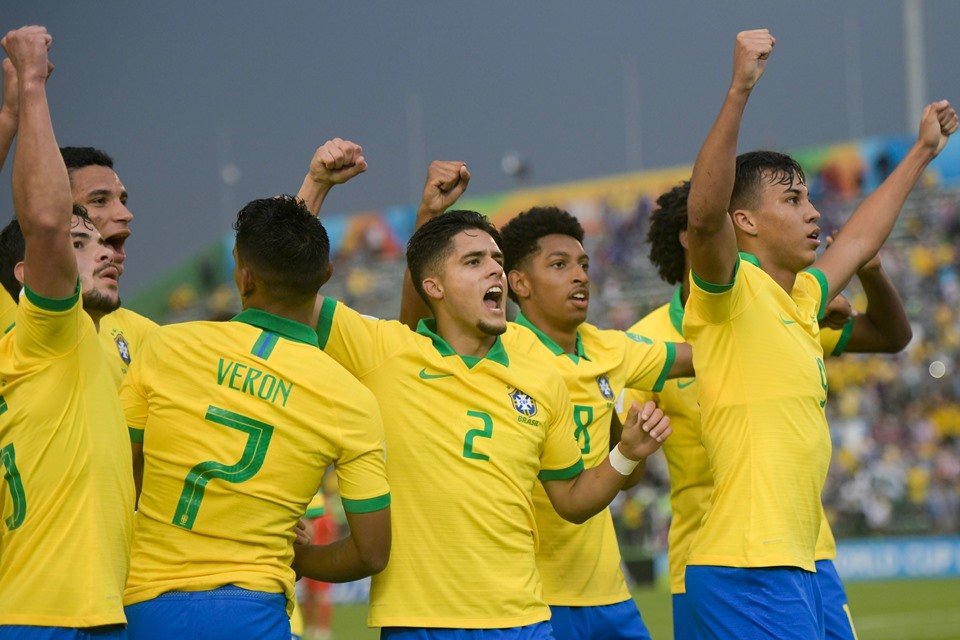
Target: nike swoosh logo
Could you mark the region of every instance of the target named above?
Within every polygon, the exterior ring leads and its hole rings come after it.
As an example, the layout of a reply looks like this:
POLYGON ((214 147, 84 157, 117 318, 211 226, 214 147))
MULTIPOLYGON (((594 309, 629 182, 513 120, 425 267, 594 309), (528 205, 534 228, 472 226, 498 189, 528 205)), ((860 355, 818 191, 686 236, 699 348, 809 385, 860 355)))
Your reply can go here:
POLYGON ((682 379, 677 381, 677 385, 679 389, 682 389, 688 387, 697 381, 696 380, 695 378, 691 378, 688 382, 684 383, 682 379))
POLYGON ((797 322, 794 320, 792 320, 784 317, 782 313, 781 312, 780 317, 781 321, 786 325, 794 324, 797 322))
POLYGON ((454 374, 445 373, 447 374, 432 374, 427 372, 425 368, 419 372, 419 377, 422 379, 427 380, 443 378, 452 376, 454 374))

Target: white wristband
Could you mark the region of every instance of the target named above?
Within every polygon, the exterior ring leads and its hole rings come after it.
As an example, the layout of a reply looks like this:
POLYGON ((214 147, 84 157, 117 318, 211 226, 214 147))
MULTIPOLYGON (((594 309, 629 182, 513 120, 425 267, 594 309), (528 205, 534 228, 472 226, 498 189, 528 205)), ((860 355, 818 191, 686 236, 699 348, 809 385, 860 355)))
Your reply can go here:
POLYGON ((618 445, 613 447, 609 455, 609 461, 612 467, 619 473, 624 476, 629 476, 643 460, 632 460, 623 455, 620 451, 618 445))

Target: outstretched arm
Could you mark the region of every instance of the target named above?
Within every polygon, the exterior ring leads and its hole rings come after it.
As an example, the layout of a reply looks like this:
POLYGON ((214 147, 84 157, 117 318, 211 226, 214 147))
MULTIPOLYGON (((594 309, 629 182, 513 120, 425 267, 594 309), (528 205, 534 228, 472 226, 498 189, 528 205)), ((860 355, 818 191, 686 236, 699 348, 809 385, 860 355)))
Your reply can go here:
POLYGON ((829 287, 828 300, 843 290, 853 275, 877 253, 889 235, 907 197, 928 165, 940 152, 946 144, 949 136, 957 130, 958 124, 957 114, 948 101, 942 100, 928 105, 924 111, 917 140, 905 157, 886 180, 858 206, 844 226, 843 232, 814 265, 825 274, 829 287))
POLYGON ((319 581, 335 583, 352 581, 381 572, 386 565, 389 557, 391 542, 390 508, 359 514, 346 513, 350 535, 327 545, 294 545, 295 556, 293 567, 298 575, 319 581))
POLYGON ((737 258, 737 243, 733 224, 728 212, 735 179, 737 141, 742 118, 747 101, 756 83, 764 72, 767 60, 775 44, 775 39, 766 28, 738 33, 735 45, 732 82, 720 111, 695 161, 688 200, 688 248, 693 272, 702 279, 715 284, 730 283, 737 258))
POLYGON ((326 142, 316 150, 311 160, 308 171, 297 194, 311 213, 317 216, 328 193, 336 184, 343 184, 368 169, 361 146, 350 141, 339 138, 335 138, 326 142))
MULTIPOLYGON (((470 179, 470 175, 465 163, 460 161, 435 161, 430 164, 416 218, 415 228, 418 229, 429 220, 441 214, 454 204, 466 190, 470 179)), ((399 320, 414 330, 419 320, 430 316, 429 308, 416 291, 413 285, 409 269, 404 274, 399 320)))
POLYGON ((38 294, 47 298, 64 299, 75 292, 78 274, 76 258, 71 241, 72 200, 68 175, 54 133, 45 90, 47 79, 52 69, 47 56, 52 39, 43 26, 28 26, 8 33, 0 42, 14 66, 19 85, 19 140, 14 159, 12 188, 15 212, 25 238, 25 284, 38 294))
POLYGON ((3 168, 18 127, 19 91, 16 70, 12 62, 8 59, 4 59, 2 63, 3 83, 3 101, 0 107, 0 169, 3 168))
POLYGON ((610 456, 599 465, 581 472, 577 477, 565 480, 549 480, 543 482, 544 489, 558 514, 572 523, 581 523, 605 509, 645 459, 659 448, 664 440, 671 434, 670 421, 652 401, 647 401, 641 409, 635 402, 628 412, 619 443, 611 451, 610 456))

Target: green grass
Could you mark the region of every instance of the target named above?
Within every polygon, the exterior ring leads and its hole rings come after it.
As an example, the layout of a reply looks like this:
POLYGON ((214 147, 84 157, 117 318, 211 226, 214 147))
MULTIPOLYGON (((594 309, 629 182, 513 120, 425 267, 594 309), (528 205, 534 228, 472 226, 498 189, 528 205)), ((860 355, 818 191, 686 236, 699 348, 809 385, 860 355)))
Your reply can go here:
MULTIPOLYGON (((960 579, 928 580, 853 583, 846 586, 860 640, 960 640, 960 579)), ((670 596, 668 592, 645 587, 634 592, 639 607, 654 640, 668 640, 672 637, 670 596)), ((345 605, 336 607, 334 613, 333 640, 365 640, 378 638, 378 631, 366 628, 366 605, 345 605)))

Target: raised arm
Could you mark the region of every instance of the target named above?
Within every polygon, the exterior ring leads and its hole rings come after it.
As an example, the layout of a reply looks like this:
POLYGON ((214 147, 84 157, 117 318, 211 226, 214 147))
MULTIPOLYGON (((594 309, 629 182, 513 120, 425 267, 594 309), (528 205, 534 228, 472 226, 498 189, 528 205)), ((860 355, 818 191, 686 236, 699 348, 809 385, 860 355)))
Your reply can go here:
POLYGON ((308 171, 297 194, 311 213, 317 216, 328 193, 335 185, 344 183, 368 169, 361 145, 339 138, 335 138, 326 142, 316 150, 311 160, 308 171))
POLYGON ((619 443, 613 447, 607 459, 598 466, 585 470, 574 478, 563 480, 549 480, 542 483, 549 499, 559 515, 569 521, 581 524, 607 507, 645 459, 659 448, 664 440, 671 434, 670 421, 652 401, 647 401, 641 409, 635 402, 628 412, 619 443))
POLYGON ((733 78, 720 112, 709 133, 695 161, 688 200, 688 250, 693 272, 701 279, 716 284, 725 284, 731 281, 737 258, 737 242, 733 224, 728 212, 735 179, 737 143, 741 121, 747 101, 756 83, 764 72, 767 60, 775 44, 775 39, 766 28, 738 33, 736 40, 733 64, 733 78))
POLYGON ((18 127, 19 91, 16 70, 12 62, 8 59, 4 59, 2 63, 3 83, 3 101, 0 107, 0 169, 3 168, 18 127))
POLYGON ((896 288, 884 270, 878 254, 857 272, 867 300, 867 307, 865 312, 855 317, 850 339, 844 351, 850 353, 896 353, 905 348, 912 338, 912 329, 906 314, 902 300, 896 288))
POLYGON ((958 124, 957 114, 948 101, 943 100, 927 105, 922 117, 917 140, 905 157, 887 179, 859 205, 844 226, 843 231, 814 265, 825 274, 829 286, 828 299, 843 290, 853 275, 877 253, 889 235, 907 197, 928 165, 946 145, 949 136, 957 130, 958 124))
MULTIPOLYGON (((454 204, 466 190, 470 179, 470 175, 465 163, 460 161, 434 161, 429 166, 421 200, 418 207, 414 229, 418 229, 429 220, 441 214, 454 204)), ((409 268, 404 274, 399 320, 414 330, 419 320, 430 316, 430 310, 417 293, 412 281, 409 268)))
POLYGON ((327 545, 294 545, 295 556, 293 567, 297 574, 315 580, 334 583, 353 581, 378 573, 384 569, 388 561, 391 543, 390 509, 386 508, 375 512, 356 514, 346 512, 350 535, 327 545))
POLYGON ((28 26, 8 33, 0 42, 13 64, 19 84, 19 106, 18 143, 14 159, 12 187, 15 213, 25 237, 25 285, 43 297, 60 299, 69 297, 76 289, 78 274, 76 258, 71 242, 72 199, 68 175, 54 134, 45 90, 47 79, 52 69, 47 56, 52 39, 44 27, 28 26))

